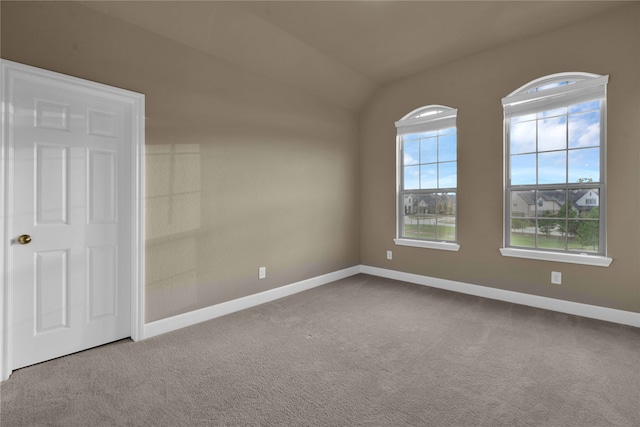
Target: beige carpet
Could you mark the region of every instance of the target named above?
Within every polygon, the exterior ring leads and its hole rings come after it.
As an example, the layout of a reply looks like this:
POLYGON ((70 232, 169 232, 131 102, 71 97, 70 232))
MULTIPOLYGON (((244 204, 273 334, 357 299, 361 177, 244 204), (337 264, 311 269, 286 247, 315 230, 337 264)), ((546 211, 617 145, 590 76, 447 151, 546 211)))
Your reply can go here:
POLYGON ((155 426, 488 426, 640 426, 640 329, 504 303, 363 275, 359 275, 277 301, 137 343, 127 340, 15 371, 9 380, 1 384, 1 426, 107 426, 112 425, 155 426))

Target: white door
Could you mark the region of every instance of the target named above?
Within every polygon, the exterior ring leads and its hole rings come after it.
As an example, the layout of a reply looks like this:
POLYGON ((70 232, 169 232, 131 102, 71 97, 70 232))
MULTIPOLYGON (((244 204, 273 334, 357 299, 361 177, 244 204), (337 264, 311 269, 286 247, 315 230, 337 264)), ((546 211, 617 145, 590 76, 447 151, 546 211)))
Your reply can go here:
POLYGON ((13 186, 9 200, 13 216, 8 218, 11 242, 8 260, 12 293, 12 331, 11 370, 131 336, 132 220, 131 160, 132 105, 95 92, 91 94, 40 77, 36 78, 14 78, 11 97, 12 113, 13 167, 8 169, 13 186))

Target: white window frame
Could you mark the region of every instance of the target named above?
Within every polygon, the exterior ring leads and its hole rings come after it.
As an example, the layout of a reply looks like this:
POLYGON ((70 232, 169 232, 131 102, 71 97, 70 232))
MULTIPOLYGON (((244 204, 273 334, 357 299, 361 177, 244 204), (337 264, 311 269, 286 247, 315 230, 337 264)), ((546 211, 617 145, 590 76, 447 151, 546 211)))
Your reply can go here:
MULTIPOLYGON (((393 242, 397 245, 451 251, 457 251, 461 248, 457 241, 457 183, 455 188, 440 189, 436 192, 449 192, 454 189, 456 195, 456 242, 447 241, 423 240, 401 237, 402 223, 404 219, 404 200, 403 193, 404 189, 403 180, 403 135, 421 132, 427 132, 456 127, 457 109, 440 105, 427 105, 414 110, 395 123, 397 129, 396 142, 396 169, 397 173, 396 182, 396 237, 393 242)), ((456 167, 458 162, 456 154, 456 167)), ((456 141, 457 139, 457 128, 456 130, 456 141)))
MULTIPOLYGON (((612 259, 607 257, 606 236, 606 106, 606 88, 609 76, 602 76, 589 73, 575 72, 571 73, 560 73, 542 77, 526 84, 502 99, 504 111, 504 190, 503 247, 499 250, 503 256, 606 267, 611 264, 612 259), (588 101, 600 99, 600 183, 585 186, 599 187, 600 231, 599 246, 601 250, 599 254, 594 254, 534 248, 519 248, 510 246, 511 191, 521 187, 511 186, 509 173, 510 169, 510 123, 512 117, 545 111, 588 101), (534 90, 555 83, 569 81, 571 84, 539 90, 534 90)), ((522 187, 540 189, 541 184, 522 187)), ((563 187, 569 189, 569 182, 563 187)))

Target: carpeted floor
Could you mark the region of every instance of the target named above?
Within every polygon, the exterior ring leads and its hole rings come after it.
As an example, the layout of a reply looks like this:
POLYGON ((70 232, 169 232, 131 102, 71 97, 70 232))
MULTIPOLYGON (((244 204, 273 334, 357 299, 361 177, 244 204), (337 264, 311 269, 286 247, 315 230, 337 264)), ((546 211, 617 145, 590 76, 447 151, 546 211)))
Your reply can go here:
POLYGON ((359 274, 320 288, 137 343, 126 340, 18 370, 1 387, 1 426, 108 426, 112 425, 155 426, 471 426, 640 426, 640 329, 510 304, 359 274))

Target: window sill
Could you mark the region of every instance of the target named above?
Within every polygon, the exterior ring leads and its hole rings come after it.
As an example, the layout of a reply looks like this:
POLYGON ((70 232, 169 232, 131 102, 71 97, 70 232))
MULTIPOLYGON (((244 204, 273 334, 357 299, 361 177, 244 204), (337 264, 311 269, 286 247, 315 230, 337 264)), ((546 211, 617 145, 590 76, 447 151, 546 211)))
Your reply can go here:
POLYGON ((415 247, 431 249, 443 250, 452 251, 459 251, 460 245, 456 243, 447 242, 427 241, 418 240, 402 239, 396 238, 394 241, 396 245, 415 247))
POLYGON ((550 252, 509 248, 501 248, 500 251, 503 256, 521 258, 558 262, 579 264, 603 267, 608 267, 614 259, 597 255, 581 254, 577 254, 550 252))

